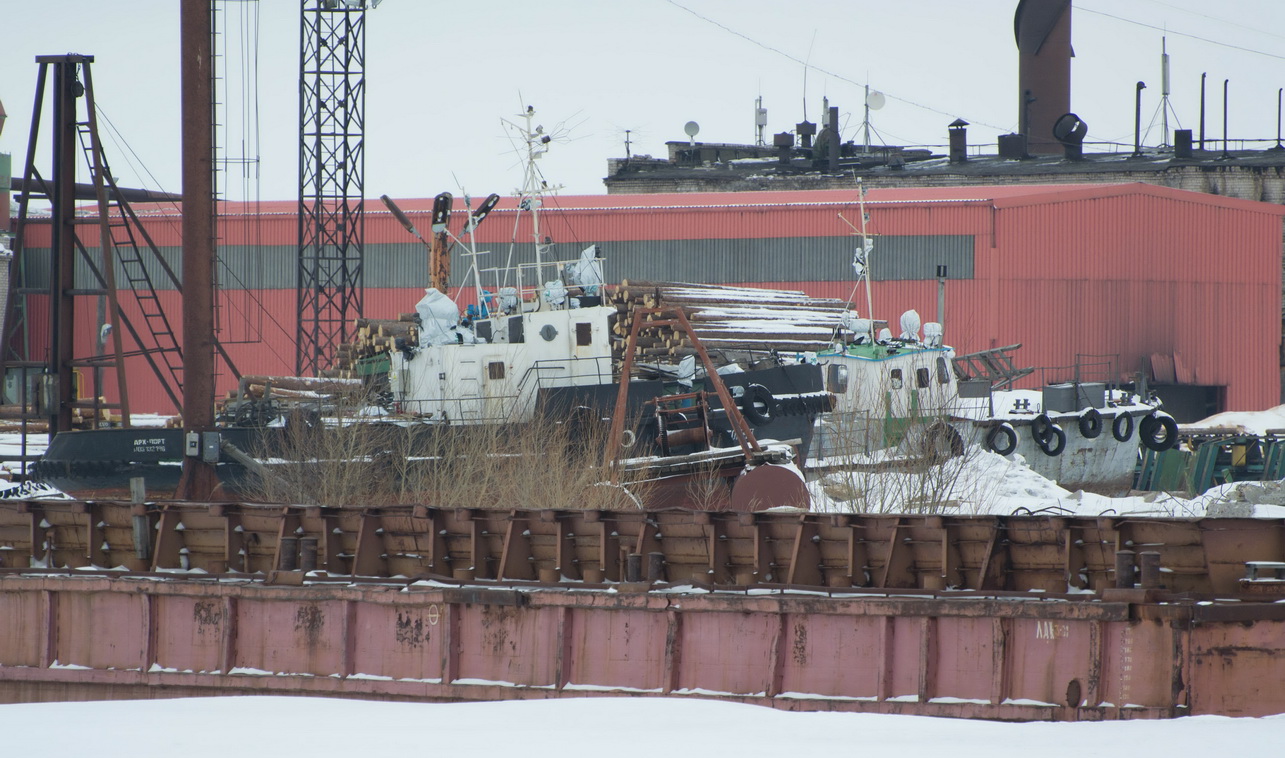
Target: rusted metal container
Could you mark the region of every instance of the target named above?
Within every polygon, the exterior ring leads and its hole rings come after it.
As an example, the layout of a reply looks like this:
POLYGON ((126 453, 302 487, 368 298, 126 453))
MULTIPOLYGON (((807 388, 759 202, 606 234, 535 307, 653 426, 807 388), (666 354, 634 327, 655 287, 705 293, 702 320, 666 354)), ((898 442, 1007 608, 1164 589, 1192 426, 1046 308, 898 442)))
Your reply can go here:
POLYGON ((1278 682, 1284 673, 1285 608, 1277 604, 1156 602, 1137 589, 1083 603, 1037 595, 956 598, 780 591, 770 594, 684 590, 633 592, 430 586, 422 583, 272 586, 247 576, 233 582, 157 576, 150 581, 82 576, 42 577, 3 575, 0 583, 0 702, 225 694, 299 694, 421 700, 482 700, 642 694, 693 695, 795 710, 833 710, 1029 720, 1107 720, 1209 714, 1258 717, 1285 709, 1278 682))

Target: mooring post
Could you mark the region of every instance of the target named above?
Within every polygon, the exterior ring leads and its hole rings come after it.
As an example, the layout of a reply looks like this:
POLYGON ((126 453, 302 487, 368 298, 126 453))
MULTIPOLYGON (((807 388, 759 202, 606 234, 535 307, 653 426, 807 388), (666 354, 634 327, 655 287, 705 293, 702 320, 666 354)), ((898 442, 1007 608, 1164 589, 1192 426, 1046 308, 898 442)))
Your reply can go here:
POLYGON ((1136 583, 1135 570, 1135 552, 1128 550, 1120 550, 1115 553, 1115 587, 1119 589, 1132 589, 1136 583))

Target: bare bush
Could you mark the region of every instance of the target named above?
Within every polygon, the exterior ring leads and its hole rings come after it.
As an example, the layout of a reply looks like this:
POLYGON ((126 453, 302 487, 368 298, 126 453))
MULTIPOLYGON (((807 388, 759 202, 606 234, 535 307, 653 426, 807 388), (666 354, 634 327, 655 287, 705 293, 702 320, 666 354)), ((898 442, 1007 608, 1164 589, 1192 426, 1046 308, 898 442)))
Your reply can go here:
POLYGON ((563 414, 540 412, 534 420, 504 424, 451 424, 391 418, 377 419, 355 416, 354 409, 337 406, 331 414, 293 416, 279 435, 254 453, 265 465, 251 475, 241 494, 252 500, 314 504, 339 507, 405 503, 429 504, 442 507, 631 509, 639 507, 649 487, 640 473, 622 478, 602 461, 610 426, 603 419, 573 419, 563 414))

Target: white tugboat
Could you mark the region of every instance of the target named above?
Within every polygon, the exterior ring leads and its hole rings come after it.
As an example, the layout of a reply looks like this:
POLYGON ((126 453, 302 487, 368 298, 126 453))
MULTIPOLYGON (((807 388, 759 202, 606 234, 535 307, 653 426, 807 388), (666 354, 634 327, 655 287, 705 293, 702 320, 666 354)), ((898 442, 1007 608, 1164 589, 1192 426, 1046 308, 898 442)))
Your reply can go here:
MULTIPOLYGON (((813 458, 813 468, 841 467, 874 452, 896 447, 905 453, 937 459, 961 454, 969 442, 1004 456, 1021 455, 1034 471, 1068 489, 1085 488, 1107 492, 1130 489, 1141 444, 1156 451, 1170 448, 1178 440, 1175 420, 1159 409, 1159 402, 1098 382, 1074 382, 1030 390, 1013 389, 1013 383, 1033 370, 1015 368, 1011 354, 1020 344, 958 357, 943 341, 942 323, 922 323, 919 314, 911 309, 900 317, 900 334, 895 337, 883 322, 861 317, 851 310, 837 329, 834 348, 816 355, 826 371, 826 389, 838 397, 836 412, 824 417, 813 458)), ((854 228, 860 240, 853 262, 859 284, 865 284, 868 309, 872 310, 868 260, 875 244, 865 228, 866 216, 863 202, 861 227, 854 228)))

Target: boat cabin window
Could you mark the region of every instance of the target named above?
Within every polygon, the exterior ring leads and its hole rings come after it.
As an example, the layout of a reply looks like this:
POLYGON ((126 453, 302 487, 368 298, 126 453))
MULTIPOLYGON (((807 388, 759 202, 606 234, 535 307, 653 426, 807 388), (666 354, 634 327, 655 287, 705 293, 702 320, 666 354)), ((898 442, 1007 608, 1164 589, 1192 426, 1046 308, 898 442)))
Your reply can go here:
POLYGON ((890 374, 890 384, 892 389, 901 389, 903 385, 902 369, 898 368, 896 369, 891 369, 890 374))
POLYGON ((501 361, 497 361, 495 362, 489 362, 487 366, 488 370, 488 379, 493 380, 505 379, 505 363, 501 361))
POLYGON ((832 364, 827 367, 827 391, 841 394, 846 393, 848 384, 848 366, 839 364, 832 364))
POLYGON ((947 384, 950 380, 950 369, 947 361, 944 356, 939 356, 937 359, 937 376, 939 384, 947 384))
POLYGON ((916 368, 916 382, 918 388, 926 388, 930 386, 930 370, 926 367, 916 368))
POLYGON ((591 345, 592 337, 592 323, 578 323, 575 325, 576 339, 576 346, 587 346, 591 345))

